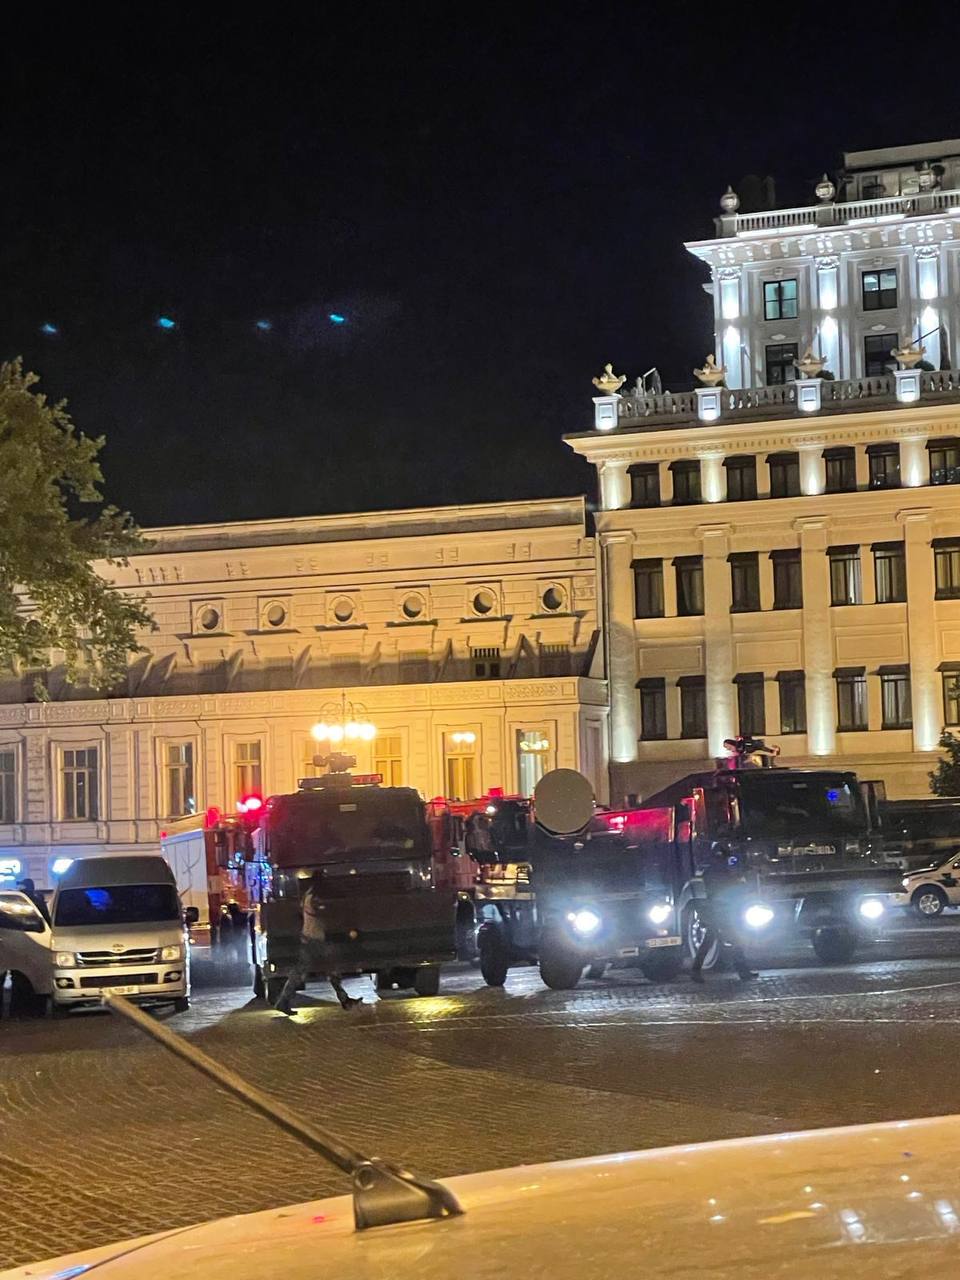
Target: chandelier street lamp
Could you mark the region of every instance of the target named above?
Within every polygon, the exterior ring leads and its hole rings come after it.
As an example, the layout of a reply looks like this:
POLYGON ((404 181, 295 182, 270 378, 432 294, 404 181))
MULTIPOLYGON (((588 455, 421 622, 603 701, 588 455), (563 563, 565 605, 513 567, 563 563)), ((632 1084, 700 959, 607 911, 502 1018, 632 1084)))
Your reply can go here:
POLYGON ((337 746, 342 743, 372 741, 376 735, 376 726, 366 718, 366 710, 361 704, 348 701, 345 693, 342 693, 339 705, 335 702, 326 703, 320 710, 321 719, 310 728, 311 735, 316 742, 337 746))

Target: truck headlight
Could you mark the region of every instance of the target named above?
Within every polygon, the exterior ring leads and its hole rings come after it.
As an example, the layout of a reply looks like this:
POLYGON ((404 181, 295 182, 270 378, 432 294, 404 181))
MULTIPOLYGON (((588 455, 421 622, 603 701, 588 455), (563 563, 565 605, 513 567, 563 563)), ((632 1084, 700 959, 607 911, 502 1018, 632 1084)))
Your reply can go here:
POLYGON ((774 916, 773 910, 765 905, 757 903, 748 907, 744 915, 745 922, 750 928, 759 929, 763 928, 773 920, 774 916))
POLYGON ((593 933, 600 927, 601 919, 594 911, 585 908, 577 911, 568 913, 567 919, 573 927, 574 931, 582 935, 588 935, 593 933))
POLYGON ((183 958, 183 948, 181 944, 170 944, 162 947, 160 953, 160 961, 167 962, 177 961, 183 958))
POLYGON ((76 967, 76 957, 75 953, 63 951, 55 953, 55 968, 71 968, 76 967))
POLYGON ((658 903, 651 907, 648 912, 648 918, 654 925, 660 925, 667 921, 672 912, 671 905, 664 903, 658 903))
POLYGON ((861 916, 868 920, 877 920, 883 916, 885 909, 883 902, 876 898, 866 898, 860 902, 858 910, 861 916))

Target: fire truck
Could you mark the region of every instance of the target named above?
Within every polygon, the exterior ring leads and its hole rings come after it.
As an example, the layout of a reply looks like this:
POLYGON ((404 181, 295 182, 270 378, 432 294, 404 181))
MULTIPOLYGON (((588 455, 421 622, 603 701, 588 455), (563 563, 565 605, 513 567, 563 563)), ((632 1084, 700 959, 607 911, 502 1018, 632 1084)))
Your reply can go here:
POLYGON ((255 843, 262 870, 257 880, 254 926, 255 992, 274 1003, 299 957, 303 895, 311 886, 324 910, 328 970, 309 977, 372 973, 380 990, 413 988, 419 996, 438 994, 441 963, 455 959, 455 927, 460 851, 452 842, 453 816, 439 803, 429 808, 413 788, 383 787, 379 774, 353 775, 347 771, 352 757, 331 757, 331 771, 319 777, 301 779, 298 792, 270 797, 263 809, 255 843))

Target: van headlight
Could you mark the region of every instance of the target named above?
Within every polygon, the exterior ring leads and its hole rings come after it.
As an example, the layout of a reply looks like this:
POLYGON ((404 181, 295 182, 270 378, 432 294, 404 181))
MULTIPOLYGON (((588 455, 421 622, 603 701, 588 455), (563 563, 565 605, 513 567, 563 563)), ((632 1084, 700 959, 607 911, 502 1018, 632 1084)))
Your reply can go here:
POLYGON ((160 956, 161 962, 171 962, 183 959, 183 948, 181 944, 172 944, 161 947, 160 956))
POLYGON ((774 911, 767 906, 759 903, 755 903, 748 907, 744 914, 745 923, 751 928, 760 929, 768 925, 774 918, 774 911))
POLYGON ((858 909, 861 916, 866 919, 874 921, 879 919, 883 916, 885 909, 883 902, 877 898, 866 898, 860 902, 858 909))
POLYGON ((667 921, 672 912, 671 906, 666 903, 657 903, 650 908, 648 912, 648 918, 654 925, 660 925, 667 921))
POLYGON ((63 951, 55 953, 55 968, 71 968, 76 967, 77 962, 75 953, 63 951))
POLYGON ((567 918, 576 933, 583 935, 588 935, 594 933, 600 927, 601 919, 598 914, 586 907, 577 911, 568 913, 567 918))

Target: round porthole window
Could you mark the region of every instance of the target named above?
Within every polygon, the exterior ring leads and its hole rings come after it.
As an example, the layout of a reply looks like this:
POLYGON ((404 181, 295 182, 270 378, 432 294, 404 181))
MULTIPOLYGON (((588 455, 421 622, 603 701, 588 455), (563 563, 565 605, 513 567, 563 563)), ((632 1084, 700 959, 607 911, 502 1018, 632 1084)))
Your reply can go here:
POLYGON ((549 586, 543 592, 541 598, 541 603, 544 609, 549 612, 556 612, 563 608, 565 601, 565 596, 563 590, 557 586, 549 586))
POLYGON ((491 614, 496 606, 496 598, 493 592, 487 589, 480 589, 474 595, 472 599, 472 606, 473 610, 477 615, 484 616, 491 614))
POLYGON ((336 621, 342 624, 350 621, 354 614, 354 606, 352 601, 345 597, 336 600, 333 605, 333 615, 336 621))
POLYGON ((401 608, 404 617, 410 620, 414 620, 422 616, 425 607, 425 603, 423 597, 416 593, 409 593, 403 600, 401 608))
POLYGON ((265 614, 266 621, 269 626, 275 628, 281 627, 287 621, 287 612, 285 607, 281 602, 276 602, 269 605, 265 614))
POLYGON ((221 619, 219 610, 212 606, 206 606, 200 610, 198 617, 200 628, 205 631, 215 631, 219 627, 221 619))

